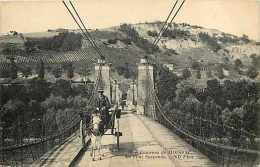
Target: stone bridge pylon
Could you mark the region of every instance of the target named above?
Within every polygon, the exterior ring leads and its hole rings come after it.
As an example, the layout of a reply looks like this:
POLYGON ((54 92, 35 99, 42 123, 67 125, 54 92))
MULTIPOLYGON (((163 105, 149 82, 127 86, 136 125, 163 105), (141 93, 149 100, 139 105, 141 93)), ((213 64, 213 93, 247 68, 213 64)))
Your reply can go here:
POLYGON ((147 59, 141 59, 139 64, 138 65, 138 69, 137 88, 137 114, 145 114, 154 117, 155 109, 155 105, 153 99, 152 93, 154 90, 154 82, 153 69, 154 71, 152 64, 148 63, 147 59))
POLYGON ((113 104, 119 104, 120 99, 122 95, 122 93, 120 89, 119 88, 119 84, 117 80, 113 80, 111 76, 111 68, 112 64, 110 63, 108 63, 104 60, 98 59, 98 61, 95 65, 95 77, 96 83, 99 76, 100 80, 100 81, 98 85, 98 89, 103 89, 104 91, 104 95, 106 95, 109 99, 109 101, 113 104))
POLYGON ((96 81, 97 83, 97 78, 100 77, 100 81, 98 85, 98 89, 103 89, 104 91, 104 95, 105 95, 109 98, 110 102, 112 100, 111 83, 111 67, 111 63, 106 63, 106 61, 104 60, 98 59, 98 61, 95 65, 95 73, 96 81))

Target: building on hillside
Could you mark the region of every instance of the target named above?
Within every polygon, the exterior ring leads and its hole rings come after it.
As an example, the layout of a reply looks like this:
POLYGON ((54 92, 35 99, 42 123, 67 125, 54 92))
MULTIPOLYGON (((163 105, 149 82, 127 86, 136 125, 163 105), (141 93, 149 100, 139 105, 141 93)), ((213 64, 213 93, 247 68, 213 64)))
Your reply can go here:
POLYGON ((169 69, 169 71, 173 71, 174 69, 174 65, 169 63, 170 64, 163 64, 165 67, 169 69))

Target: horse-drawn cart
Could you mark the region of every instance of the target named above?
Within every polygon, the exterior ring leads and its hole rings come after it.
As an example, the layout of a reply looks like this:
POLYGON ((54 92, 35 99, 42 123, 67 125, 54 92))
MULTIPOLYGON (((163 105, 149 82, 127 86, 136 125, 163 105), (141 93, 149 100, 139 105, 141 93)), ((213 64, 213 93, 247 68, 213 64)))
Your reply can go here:
MULTIPOLYGON (((102 135, 112 135, 116 137, 117 150, 118 148, 119 150, 119 140, 121 135, 122 137, 122 132, 120 132, 119 125, 119 120, 121 116, 121 110, 116 107, 114 108, 109 110, 109 118, 105 125, 104 124, 103 131, 104 131, 102 135)), ((87 143, 91 140, 91 137, 93 133, 93 129, 94 125, 93 122, 94 114, 88 113, 90 112, 84 112, 86 113, 81 113, 80 130, 80 135, 82 143, 82 146, 85 147, 87 143)))

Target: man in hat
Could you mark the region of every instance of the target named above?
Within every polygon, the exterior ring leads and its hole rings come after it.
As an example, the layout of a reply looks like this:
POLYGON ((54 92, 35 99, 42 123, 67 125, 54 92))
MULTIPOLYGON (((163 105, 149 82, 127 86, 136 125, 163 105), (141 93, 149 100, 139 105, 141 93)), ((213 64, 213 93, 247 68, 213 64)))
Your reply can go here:
POLYGON ((102 89, 98 89, 98 94, 97 107, 99 111, 102 116, 102 121, 104 121, 104 123, 106 126, 109 122, 109 110, 111 107, 111 105, 107 96, 104 95, 104 90, 102 89))

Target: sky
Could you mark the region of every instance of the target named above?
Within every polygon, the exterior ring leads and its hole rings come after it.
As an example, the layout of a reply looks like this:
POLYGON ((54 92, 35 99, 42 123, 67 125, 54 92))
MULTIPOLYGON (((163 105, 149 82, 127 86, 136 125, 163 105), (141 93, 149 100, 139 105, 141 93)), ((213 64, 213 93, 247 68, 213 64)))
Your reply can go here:
MULTIPOLYGON (((176 16, 175 22, 180 23, 184 22, 194 25, 199 25, 204 27, 218 29, 225 32, 240 36, 244 34, 248 35, 251 38, 260 41, 260 0, 186 0, 185 4, 177 17, 176 16)), ((175 1, 176 0, 73 0, 74 4, 86 24, 87 28, 104 28, 119 25, 123 23, 137 23, 159 21, 157 20, 164 21, 175 1)), ((0 33, 5 33, 11 30, 15 30, 19 32, 39 32, 57 28, 78 28, 66 10, 61 1, 53 0, 19 0, 21 1, 0 0, 0 33)))

